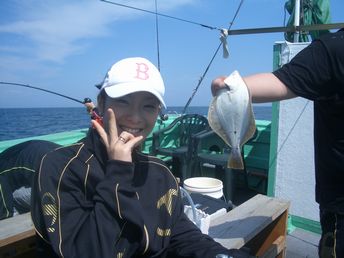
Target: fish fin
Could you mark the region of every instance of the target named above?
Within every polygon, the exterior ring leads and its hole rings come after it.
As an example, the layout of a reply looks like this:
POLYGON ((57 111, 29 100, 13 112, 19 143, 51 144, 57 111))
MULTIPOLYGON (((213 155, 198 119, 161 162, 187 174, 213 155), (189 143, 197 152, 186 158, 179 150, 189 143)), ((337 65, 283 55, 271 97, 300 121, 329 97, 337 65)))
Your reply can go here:
POLYGON ((254 135, 256 131, 256 127, 255 120, 252 120, 250 124, 246 134, 244 138, 243 138, 241 142, 241 146, 243 145, 251 139, 254 135))
POLYGON ((230 156, 229 157, 227 165, 228 168, 236 169, 240 169, 240 170, 244 169, 244 164, 242 156, 240 150, 238 151, 232 151, 230 156))
POLYGON ((251 104, 249 108, 251 109, 250 116, 251 117, 249 125, 247 131, 245 135, 241 141, 240 143, 242 147, 242 145, 243 145, 253 137, 256 131, 256 126, 254 114, 252 110, 252 107, 251 104))

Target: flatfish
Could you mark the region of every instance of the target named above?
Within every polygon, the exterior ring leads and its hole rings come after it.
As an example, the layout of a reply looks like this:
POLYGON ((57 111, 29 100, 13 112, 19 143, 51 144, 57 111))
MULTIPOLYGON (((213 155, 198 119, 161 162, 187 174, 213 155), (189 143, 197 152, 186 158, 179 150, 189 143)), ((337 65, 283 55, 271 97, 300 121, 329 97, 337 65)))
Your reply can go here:
POLYGON ((218 134, 231 148, 227 166, 234 169, 243 169, 244 167, 242 153, 242 146, 254 135, 256 128, 255 120, 248 88, 238 72, 234 71, 231 75, 227 77, 224 81, 228 87, 218 90, 209 107, 208 114, 208 120, 210 125, 214 132, 218 134))

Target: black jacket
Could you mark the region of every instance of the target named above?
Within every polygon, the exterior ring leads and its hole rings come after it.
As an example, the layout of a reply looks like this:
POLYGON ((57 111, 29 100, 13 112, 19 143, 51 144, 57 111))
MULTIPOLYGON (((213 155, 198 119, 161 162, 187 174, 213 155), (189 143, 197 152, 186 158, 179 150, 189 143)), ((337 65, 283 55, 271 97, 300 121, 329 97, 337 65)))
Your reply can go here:
POLYGON ((47 256, 52 257, 53 252, 62 257, 184 257, 214 257, 219 253, 232 254, 199 230, 184 214, 178 183, 170 171, 159 159, 136 152, 133 155, 133 162, 107 161, 106 151, 94 130, 90 129, 88 136, 79 143, 63 148, 58 149, 50 153, 44 158, 40 171, 36 175, 32 201, 32 214, 34 225, 43 245, 41 256, 47 256))

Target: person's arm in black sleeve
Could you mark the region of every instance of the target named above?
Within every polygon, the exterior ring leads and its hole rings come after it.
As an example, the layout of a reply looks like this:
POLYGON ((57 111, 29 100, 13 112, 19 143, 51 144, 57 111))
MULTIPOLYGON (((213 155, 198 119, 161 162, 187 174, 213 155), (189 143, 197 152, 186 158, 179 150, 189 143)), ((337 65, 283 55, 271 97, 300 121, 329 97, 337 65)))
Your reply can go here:
POLYGON ((313 100, 317 100, 326 99, 338 93, 342 94, 343 90, 340 85, 343 85, 344 71, 344 55, 343 51, 344 37, 344 32, 339 32, 335 33, 329 33, 314 41, 308 46, 301 51, 288 63, 272 73, 290 89, 298 95, 313 100))

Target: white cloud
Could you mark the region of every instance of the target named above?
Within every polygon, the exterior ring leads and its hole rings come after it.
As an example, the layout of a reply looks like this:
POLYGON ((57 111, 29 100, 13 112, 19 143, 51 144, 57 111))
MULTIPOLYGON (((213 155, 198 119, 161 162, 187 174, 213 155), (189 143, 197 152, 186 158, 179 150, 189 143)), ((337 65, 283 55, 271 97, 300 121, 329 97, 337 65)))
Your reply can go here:
POLYGON ((12 81, 22 83, 24 83, 32 78, 32 76, 39 75, 38 78, 41 79, 49 77, 53 77, 57 73, 58 67, 52 68, 45 65, 41 63, 34 59, 21 56, 15 56, 7 55, 5 56, 0 56, 0 76, 1 80, 8 81, 12 81))
MULTIPOLYGON (((104 37, 114 32, 109 29, 110 25, 117 21, 123 21, 136 18, 145 13, 121 7, 101 1, 37 1, 27 0, 25 1, 15 1, 12 5, 8 4, 0 8, 12 8, 6 12, 13 12, 18 19, 10 22, 2 21, 0 27, 0 35, 11 36, 16 36, 20 40, 16 40, 15 47, 19 50, 23 48, 27 51, 29 47, 34 58, 42 61, 63 62, 66 57, 84 51, 87 45, 79 43, 83 40, 104 37)), ((194 0, 181 0, 177 1, 165 1, 159 2, 159 10, 166 11, 188 4, 192 4, 194 0)), ((149 10, 154 10, 154 1, 113 1, 116 2, 121 2, 127 5, 149 10)), ((7 47, 3 42, 0 51, 7 47)))

